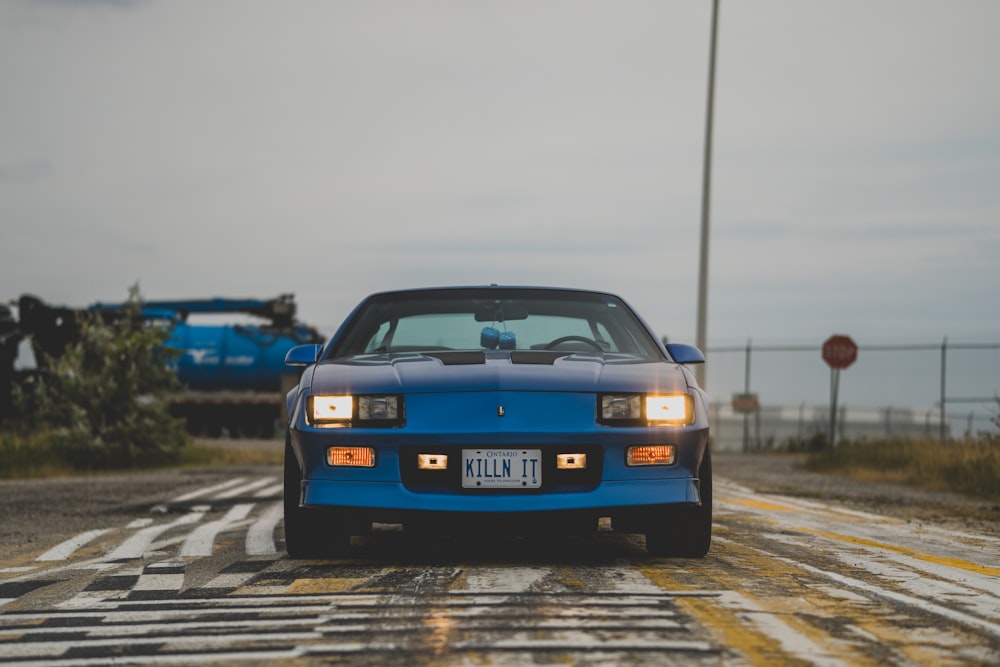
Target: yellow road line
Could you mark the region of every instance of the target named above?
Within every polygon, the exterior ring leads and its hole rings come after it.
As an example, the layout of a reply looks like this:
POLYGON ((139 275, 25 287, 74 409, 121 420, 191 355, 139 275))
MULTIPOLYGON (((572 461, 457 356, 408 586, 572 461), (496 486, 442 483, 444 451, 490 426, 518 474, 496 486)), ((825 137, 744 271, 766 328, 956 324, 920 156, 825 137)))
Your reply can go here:
POLYGON ((801 509, 758 500, 747 499, 721 498, 719 502, 741 505, 763 510, 784 512, 801 511, 801 509))
POLYGON ((290 594, 319 594, 340 593, 349 591, 355 587, 367 582, 369 578, 304 578, 295 580, 292 584, 287 587, 286 592, 290 594))
MULTIPOLYGON (((914 549, 885 543, 874 540, 794 525, 793 529, 806 533, 817 535, 841 542, 898 553, 925 562, 954 568, 987 576, 1000 576, 1000 568, 991 567, 963 559, 951 557, 940 557, 914 549)), ((800 512, 807 511, 796 507, 752 499, 723 498, 721 502, 740 505, 766 511, 783 512, 800 512)), ((830 508, 835 512, 837 508, 830 508)))
POLYGON ((917 550, 868 539, 802 527, 797 527, 796 530, 851 544, 888 551, 901 554, 922 561, 954 568, 988 576, 1000 576, 1000 568, 995 568, 962 559, 951 557, 939 557, 917 550))

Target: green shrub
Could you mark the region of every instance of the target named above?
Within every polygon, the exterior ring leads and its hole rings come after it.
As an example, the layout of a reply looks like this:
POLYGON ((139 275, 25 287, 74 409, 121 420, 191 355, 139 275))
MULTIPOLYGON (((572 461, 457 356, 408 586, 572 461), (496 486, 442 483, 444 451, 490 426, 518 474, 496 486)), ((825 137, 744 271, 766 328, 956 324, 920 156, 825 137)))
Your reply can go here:
POLYGON ((148 326, 142 316, 138 286, 133 286, 123 310, 110 318, 87 312, 79 314, 80 336, 58 356, 49 357, 36 348, 40 371, 15 388, 13 430, 21 436, 21 442, 47 457, 53 456, 76 469, 114 469, 176 462, 187 439, 182 422, 169 414, 168 397, 181 388, 175 374, 167 365, 174 351, 162 345, 169 333, 161 327, 148 326))

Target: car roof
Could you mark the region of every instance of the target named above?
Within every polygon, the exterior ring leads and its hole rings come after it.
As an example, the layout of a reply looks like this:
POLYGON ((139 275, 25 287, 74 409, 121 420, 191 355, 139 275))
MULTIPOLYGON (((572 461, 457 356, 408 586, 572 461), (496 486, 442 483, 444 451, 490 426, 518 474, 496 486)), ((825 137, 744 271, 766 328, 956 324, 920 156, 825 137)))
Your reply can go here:
POLYGON ((481 291, 486 290, 509 291, 540 292, 559 292, 581 294, 605 295, 620 298, 613 294, 605 291, 563 287, 537 286, 509 285, 491 284, 487 285, 467 285, 409 288, 394 290, 389 290, 373 293, 369 297, 377 297, 385 295, 440 292, 445 291, 481 291))

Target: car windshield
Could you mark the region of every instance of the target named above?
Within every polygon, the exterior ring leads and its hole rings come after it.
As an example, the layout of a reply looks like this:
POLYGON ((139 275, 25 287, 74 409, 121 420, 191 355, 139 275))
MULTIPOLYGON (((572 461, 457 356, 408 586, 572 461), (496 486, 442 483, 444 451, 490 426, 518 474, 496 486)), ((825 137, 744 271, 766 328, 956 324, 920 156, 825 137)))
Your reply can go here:
POLYGON ((401 352, 429 352, 459 350, 551 350, 567 352, 622 354, 647 358, 661 357, 658 347, 646 328, 622 301, 608 294, 557 290, 486 288, 398 292, 375 295, 359 307, 328 356, 334 357, 401 352))

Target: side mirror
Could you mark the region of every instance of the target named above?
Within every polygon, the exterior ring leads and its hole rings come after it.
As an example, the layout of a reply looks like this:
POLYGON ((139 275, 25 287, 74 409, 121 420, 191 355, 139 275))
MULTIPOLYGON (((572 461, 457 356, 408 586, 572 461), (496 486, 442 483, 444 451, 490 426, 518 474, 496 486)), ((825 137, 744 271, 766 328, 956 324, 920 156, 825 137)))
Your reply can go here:
POLYGON ((666 349, 674 361, 680 364, 688 364, 705 363, 705 358, 702 352, 696 347, 689 345, 677 343, 667 343, 666 349))
POLYGON ((321 353, 323 345, 318 344, 306 344, 293 347, 286 353, 285 360, 285 364, 289 366, 308 366, 316 363, 321 353))

